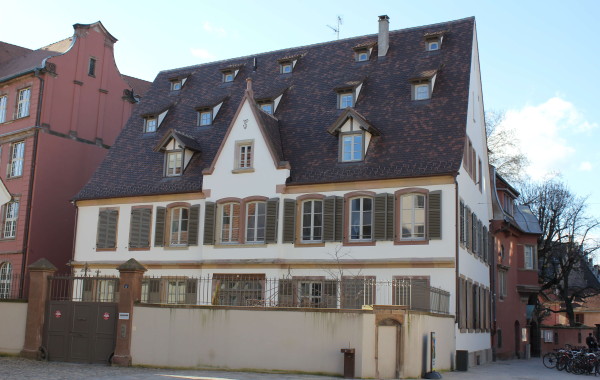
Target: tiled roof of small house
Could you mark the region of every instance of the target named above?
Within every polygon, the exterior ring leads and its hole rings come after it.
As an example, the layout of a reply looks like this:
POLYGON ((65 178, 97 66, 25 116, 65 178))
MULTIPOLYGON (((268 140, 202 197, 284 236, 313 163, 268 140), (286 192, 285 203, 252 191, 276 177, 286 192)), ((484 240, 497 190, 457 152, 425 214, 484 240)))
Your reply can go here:
POLYGON ((386 56, 378 58, 376 44, 368 62, 356 62, 353 47, 378 39, 376 34, 281 50, 160 72, 146 95, 138 105, 117 141, 91 179, 75 198, 80 200, 202 191, 202 170, 209 167, 245 93, 247 78, 251 78, 255 96, 276 97, 283 93, 275 113, 261 118, 277 155, 290 164, 291 170, 288 185, 447 175, 457 173, 461 165, 466 127, 474 26, 474 17, 444 23, 389 32, 389 49, 386 56), (337 108, 337 87, 356 81, 363 83, 354 109, 371 123, 380 134, 372 138, 363 162, 339 163, 339 138, 328 133, 328 129, 344 111, 337 108), (173 128, 193 138, 199 145, 200 153, 196 153, 181 177, 164 177, 164 155, 152 149, 173 128), (412 102, 410 79, 415 73, 439 67, 431 99, 412 102), (155 113, 165 104, 173 104, 158 130, 153 133, 143 133, 143 115, 155 113), (198 106, 213 106, 216 99, 226 98, 210 126, 197 126, 198 106), (443 49, 435 52, 424 51, 423 34, 446 30, 443 49), (280 74, 281 57, 298 57, 292 73, 280 74), (233 82, 222 83, 222 69, 234 67, 239 70, 233 82), (172 91, 169 78, 186 75, 187 81, 179 91, 172 91))
POLYGON ((62 43, 63 41, 70 40, 68 37, 67 39, 36 50, 32 50, 0 42, 0 50, 4 50, 0 55, 3 61, 0 67, 0 82, 22 74, 33 71, 37 68, 42 68, 44 59, 61 54, 68 50, 70 43, 62 43))

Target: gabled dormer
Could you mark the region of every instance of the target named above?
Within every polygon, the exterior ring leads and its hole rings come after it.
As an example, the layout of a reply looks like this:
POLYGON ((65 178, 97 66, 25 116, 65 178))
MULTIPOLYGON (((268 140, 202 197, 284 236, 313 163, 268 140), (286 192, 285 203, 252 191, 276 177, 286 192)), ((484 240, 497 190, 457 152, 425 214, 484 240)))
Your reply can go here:
POLYGON ((185 169, 191 160, 194 153, 202 151, 200 145, 193 137, 184 134, 173 129, 170 129, 155 147, 154 151, 159 152, 163 152, 165 156, 164 161, 164 177, 174 177, 183 175, 185 169))
POLYGON ((339 137, 339 149, 338 160, 341 162, 357 162, 364 161, 368 148, 373 136, 379 136, 381 133, 353 108, 347 108, 328 129, 329 134, 339 137))
POLYGON ((351 107, 355 107, 360 94, 360 92, 363 86, 364 79, 348 81, 339 86, 334 89, 337 95, 337 109, 345 109, 351 107))
POLYGON ((353 47, 354 53, 354 60, 357 62, 364 62, 369 61, 374 47, 378 43, 375 41, 369 41, 357 45, 353 47))
POLYGON ((260 109, 264 112, 271 115, 275 114, 285 91, 285 88, 284 90, 277 92, 276 95, 266 96, 260 96, 256 101, 260 109))
POLYGON ((279 64, 279 70, 280 74, 291 74, 293 71, 298 61, 302 56, 302 54, 295 54, 278 59, 277 61, 279 64))
POLYGON ((438 69, 430 69, 417 72, 409 79, 411 86, 411 100, 417 101, 431 99, 434 89, 436 78, 438 74, 438 69))
POLYGON ((144 121, 143 132, 146 133, 151 133, 155 132, 159 129, 172 106, 171 104, 163 108, 156 112, 152 112, 146 113, 141 115, 144 121))
POLYGON ((173 77, 169 78, 170 86, 170 90, 173 91, 179 91, 182 89, 189 77, 189 75, 180 75, 173 77))
POLYGON ((207 126, 212 125, 220 110, 227 97, 226 97, 207 105, 202 105, 195 108, 198 113, 197 120, 197 126, 207 126))
POLYGON ((222 74, 222 82, 224 83, 228 83, 233 82, 241 69, 244 65, 242 64, 234 64, 220 69, 220 70, 222 74))
POLYGON ((434 32, 425 33, 424 35, 425 51, 437 51, 442 48, 442 44, 444 37, 447 33, 447 31, 438 31, 434 32))

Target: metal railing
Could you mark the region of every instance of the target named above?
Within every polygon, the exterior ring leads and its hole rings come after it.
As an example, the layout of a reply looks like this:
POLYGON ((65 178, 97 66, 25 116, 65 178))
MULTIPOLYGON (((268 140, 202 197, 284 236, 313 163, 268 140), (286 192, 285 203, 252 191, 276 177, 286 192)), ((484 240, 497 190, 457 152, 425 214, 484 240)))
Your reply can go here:
POLYGON ((21 290, 22 278, 22 274, 10 274, 6 275, 0 275, 0 300, 9 300, 26 299, 26 295, 22 294, 21 290))
POLYGON ((49 300, 54 301, 68 301, 91 302, 118 302, 119 296, 118 290, 119 288, 119 278, 115 277, 92 277, 90 276, 78 277, 67 275, 49 276, 49 300))
POLYGON ((312 277, 271 278, 237 275, 226 276, 220 275, 202 277, 143 277, 141 303, 210 305, 256 307, 300 307, 323 308, 360 309, 365 305, 394 305, 405 306, 410 309, 445 314, 449 313, 449 292, 428 285, 428 280, 406 278, 389 281, 376 281, 372 278, 352 277, 337 279, 324 279, 312 277))

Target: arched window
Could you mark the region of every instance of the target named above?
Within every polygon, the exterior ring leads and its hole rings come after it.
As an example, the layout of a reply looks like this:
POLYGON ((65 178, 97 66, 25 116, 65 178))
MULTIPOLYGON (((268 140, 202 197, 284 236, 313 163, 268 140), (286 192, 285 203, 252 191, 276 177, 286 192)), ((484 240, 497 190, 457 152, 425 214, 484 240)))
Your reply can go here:
POLYGON ((11 265, 8 261, 0 265, 0 299, 5 298, 9 298, 11 291, 11 286, 12 272, 11 265))

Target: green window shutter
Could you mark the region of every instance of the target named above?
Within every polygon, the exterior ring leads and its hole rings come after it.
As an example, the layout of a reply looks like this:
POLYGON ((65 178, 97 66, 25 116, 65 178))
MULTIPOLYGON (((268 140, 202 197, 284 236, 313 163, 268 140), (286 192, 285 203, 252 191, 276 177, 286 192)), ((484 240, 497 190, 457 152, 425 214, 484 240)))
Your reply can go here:
POLYGON ((155 234, 154 245, 157 247, 164 246, 165 223, 166 209, 165 207, 157 207, 156 212, 155 230, 155 234))
POLYGON ((198 232, 199 226, 200 204, 191 205, 189 217, 188 236, 188 246, 198 246, 198 232))
POLYGON ((96 248, 106 248, 107 242, 106 244, 106 240, 108 221, 108 213, 106 209, 99 211, 97 231, 97 237, 96 248))
POLYGON ((459 217, 460 223, 460 231, 459 240, 461 244, 464 244, 465 240, 465 216, 464 218, 465 208, 464 203, 461 199, 460 204, 459 213, 460 213, 459 217))
POLYGON ((465 223, 466 241, 466 246, 467 250, 471 250, 471 213, 470 209, 467 205, 465 214, 466 219, 465 223))
POLYGON ((152 218, 152 208, 145 208, 141 210, 140 233, 140 237, 139 242, 140 248, 150 248, 150 234, 152 218))
POLYGON ((140 244, 141 236, 140 231, 141 225, 142 213, 143 209, 133 209, 131 212, 130 226, 129 241, 129 248, 138 248, 142 245, 140 244))
POLYGON ((292 199, 284 199, 284 213, 283 236, 283 243, 295 243, 295 221, 296 205, 296 201, 292 199))
POLYGON ((324 199, 323 206, 323 241, 342 241, 343 235, 343 221, 342 217, 343 207, 343 197, 329 196, 324 199))
POLYGON ((441 191, 434 191, 429 193, 428 200, 428 234, 430 240, 437 240, 441 239, 441 191))
POLYGON ((383 193, 375 195, 374 224, 374 236, 375 240, 393 240, 394 236, 393 230, 394 210, 394 198, 392 194, 383 193))
POLYGON ((107 225, 106 244, 105 248, 115 248, 116 246, 117 229, 118 217, 118 210, 109 210, 108 212, 107 225))
POLYGON ((430 296, 429 279, 411 279, 411 308, 417 310, 430 311, 431 309, 430 300, 430 296))
POLYGON ((267 201, 266 220, 265 243, 277 243, 277 234, 278 208, 279 198, 272 198, 267 201))
POLYGON ((204 230, 203 245, 214 245, 215 241, 215 220, 216 204, 213 202, 205 202, 205 215, 204 230))

